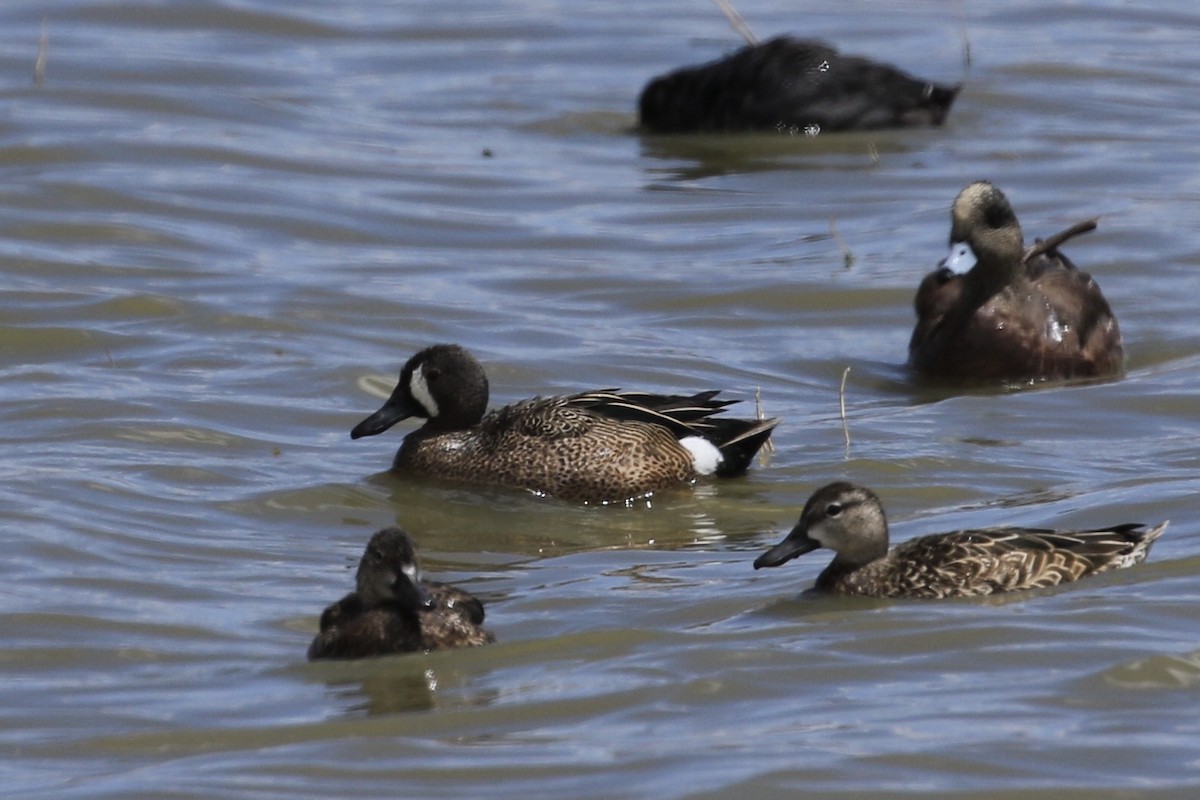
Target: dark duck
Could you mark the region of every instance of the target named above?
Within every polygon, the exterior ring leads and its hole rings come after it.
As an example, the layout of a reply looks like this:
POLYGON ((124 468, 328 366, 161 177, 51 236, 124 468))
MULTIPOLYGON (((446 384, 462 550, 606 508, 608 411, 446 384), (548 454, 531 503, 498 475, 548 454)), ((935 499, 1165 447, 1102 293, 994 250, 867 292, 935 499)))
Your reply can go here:
POLYGON ((393 527, 378 531, 370 540, 359 565, 356 577, 356 590, 325 609, 320 618, 320 631, 308 649, 309 660, 361 658, 403 653, 476 646, 494 642, 494 636, 483 627, 484 611, 482 603, 467 592, 446 584, 422 580, 413 540, 404 530, 393 527))
POLYGON ((760 43, 750 44, 725 57, 705 64, 683 68, 650 80, 638 99, 641 129, 654 133, 718 133, 773 131, 814 135, 823 132, 942 125, 961 87, 936 84, 912 76, 893 67, 861 57, 844 55, 823 42, 783 36, 760 43))
POLYGON ((1123 343, 1117 320, 1096 282, 1056 249, 1065 239, 1096 227, 1091 219, 1026 248, 1016 215, 1004 194, 992 184, 981 180, 966 187, 953 202, 949 257, 920 283, 914 302, 917 320, 909 345, 909 366, 921 377, 950 381, 1001 381, 1013 383, 1119 376, 1123 367, 1123 343))

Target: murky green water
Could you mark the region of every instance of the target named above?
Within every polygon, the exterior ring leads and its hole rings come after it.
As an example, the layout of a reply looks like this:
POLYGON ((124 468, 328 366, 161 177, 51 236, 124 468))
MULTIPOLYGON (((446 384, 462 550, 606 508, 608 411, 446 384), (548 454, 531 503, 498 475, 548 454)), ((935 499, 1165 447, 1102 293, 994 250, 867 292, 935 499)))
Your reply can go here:
MULTIPOLYGON (((798 796, 1191 797, 1200 781, 1196 758, 1200 641, 1196 492, 1200 487, 1200 278, 1199 12, 1188 0, 1143 4, 1006 1, 961 4, 974 63, 946 129, 810 138, 643 139, 631 134, 634 98, 653 73, 718 56, 738 42, 711 4, 395 3, 17 2, 0 9, 0 393, 4 559, 0 559, 0 774, 5 792, 22 797, 794 797, 798 796), (402 482, 384 472, 400 436, 348 439, 409 353, 436 340, 463 343, 487 364, 495 402, 603 386, 675 391, 720 388, 784 419, 773 453, 745 479, 666 493, 634 508, 581 508, 509 493, 402 482), (1102 284, 1127 336, 1128 376, 1116 384, 946 396, 913 389, 902 369, 917 281, 943 253, 952 197, 973 178, 990 178, 1008 192, 1030 238, 1100 214, 1100 229, 1067 249, 1102 284), (914 603, 798 598, 825 562, 820 554, 758 574, 750 561, 792 523, 814 487, 840 477, 875 487, 889 507, 896 538, 965 526, 1173 521, 1144 566, 1059 590, 997 602, 914 603), (318 666, 303 661, 321 607, 344 593, 369 533, 399 521, 419 539, 429 572, 480 594, 501 644, 480 650, 318 666), (847 366, 848 448, 839 416, 838 385, 847 366), (44 31, 44 81, 32 84, 44 31)), ((820 37, 945 82, 963 78, 959 3, 738 4, 759 35, 788 31, 820 37)))

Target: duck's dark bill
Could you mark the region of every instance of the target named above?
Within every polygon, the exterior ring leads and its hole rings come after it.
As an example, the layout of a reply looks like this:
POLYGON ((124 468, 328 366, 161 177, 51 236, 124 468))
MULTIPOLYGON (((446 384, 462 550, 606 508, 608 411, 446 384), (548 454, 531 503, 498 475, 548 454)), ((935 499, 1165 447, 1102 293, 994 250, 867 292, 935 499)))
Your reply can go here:
POLYGON ((773 567, 781 565, 792 559, 818 548, 820 544, 806 535, 793 533, 757 558, 753 565, 756 570, 765 567, 773 567))
POLYGON ((394 398, 388 400, 383 407, 365 419, 353 428, 350 435, 352 439, 356 439, 381 433, 397 423, 414 415, 407 404, 394 398))

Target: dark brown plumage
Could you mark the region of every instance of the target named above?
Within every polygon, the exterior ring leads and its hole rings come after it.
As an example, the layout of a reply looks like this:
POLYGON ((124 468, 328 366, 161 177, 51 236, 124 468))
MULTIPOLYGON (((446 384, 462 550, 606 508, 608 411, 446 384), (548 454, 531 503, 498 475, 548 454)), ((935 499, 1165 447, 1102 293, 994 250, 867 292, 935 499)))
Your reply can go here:
POLYGON ((320 631, 311 644, 307 654, 310 660, 360 658, 402 653, 483 645, 494 641, 494 636, 483 627, 484 609, 480 601, 468 593, 450 585, 422 580, 412 539, 404 530, 393 527, 379 531, 371 538, 358 567, 355 591, 325 609, 320 618, 320 631))
POLYGON ((1018 220, 1004 195, 989 182, 975 182, 959 193, 952 209, 951 256, 946 265, 923 278, 913 303, 918 318, 909 345, 909 365, 921 376, 945 380, 1000 380, 1013 382, 1118 376, 1123 367, 1123 347, 1119 326, 1105 298, 1091 276, 1078 270, 1056 247, 1069 236, 1096 227, 1091 220, 1025 250, 1018 220), (950 266, 962 259, 975 261, 965 274, 957 274, 950 266))
POLYGON ((768 131, 808 134, 825 132, 942 124, 960 88, 922 81, 890 66, 854 56, 844 56, 822 42, 783 36, 742 48, 725 58, 658 76, 649 82, 639 98, 639 116, 642 129, 657 133, 768 131))
POLYGON ((735 401, 716 400, 717 391, 679 396, 605 390, 522 401, 485 414, 488 400, 488 382, 481 364, 458 345, 434 345, 414 355, 402 369, 398 385, 384 406, 353 429, 352 438, 377 434, 408 416, 425 417, 425 425, 405 438, 393 462, 393 470, 480 483, 504 485, 577 502, 621 502, 706 475, 730 476, 743 473, 779 421, 727 419, 713 416, 735 401))
POLYGON ((809 499, 796 526, 784 540, 755 559, 754 568, 777 566, 821 546, 835 550, 836 556, 816 580, 816 590, 830 593, 882 597, 934 598, 980 595, 1051 586, 1141 562, 1169 523, 1165 522, 1149 529, 1139 524, 1126 524, 1104 529, 1060 532, 1046 529, 1002 527, 928 535, 899 544, 889 552, 887 522, 880 500, 872 491, 843 481, 822 487, 809 499))

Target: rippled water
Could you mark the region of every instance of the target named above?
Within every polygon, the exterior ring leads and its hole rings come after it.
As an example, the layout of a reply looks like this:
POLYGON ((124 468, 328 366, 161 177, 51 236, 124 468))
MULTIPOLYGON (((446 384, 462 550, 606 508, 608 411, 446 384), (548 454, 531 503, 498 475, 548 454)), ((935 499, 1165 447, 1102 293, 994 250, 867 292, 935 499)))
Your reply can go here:
POLYGON ((10 3, 0 9, 0 273, 4 549, 0 655, 0 773, 5 791, 24 797, 775 797, 892 794, 995 797, 1189 797, 1200 781, 1196 752, 1200 658, 1197 511, 1200 415, 1198 52, 1200 16, 1191 0, 973 3, 762 2, 738 4, 759 36, 793 30, 946 82, 962 80, 964 30, 973 54, 967 85, 945 129, 831 137, 641 138, 631 132, 635 96, 650 75, 725 53, 738 41, 710 3, 348 2, 10 3), (745 479, 666 493, 634 508, 584 508, 502 492, 402 482, 384 472, 400 435, 350 442, 348 429, 374 407, 408 354, 433 341, 460 341, 488 365, 495 401, 602 386, 670 390, 720 388, 783 418, 774 453, 745 479), (1128 376, 1118 383, 1009 393, 933 394, 910 387, 903 369, 915 284, 943 252, 953 195, 980 176, 1006 189, 1030 237, 1100 214, 1100 229, 1067 248, 1102 284, 1127 336, 1128 376), (899 538, 961 526, 1173 521, 1144 566, 1061 589, 1004 600, 915 603, 797 597, 823 565, 821 553, 757 574, 749 562, 791 525, 809 491, 835 477, 860 481, 882 493, 899 538), (353 567, 370 532, 398 521, 420 540, 428 572, 482 595, 501 645, 480 650, 315 666, 303 661, 320 609, 350 588, 353 567), (847 447, 837 389, 847 366, 847 447))

